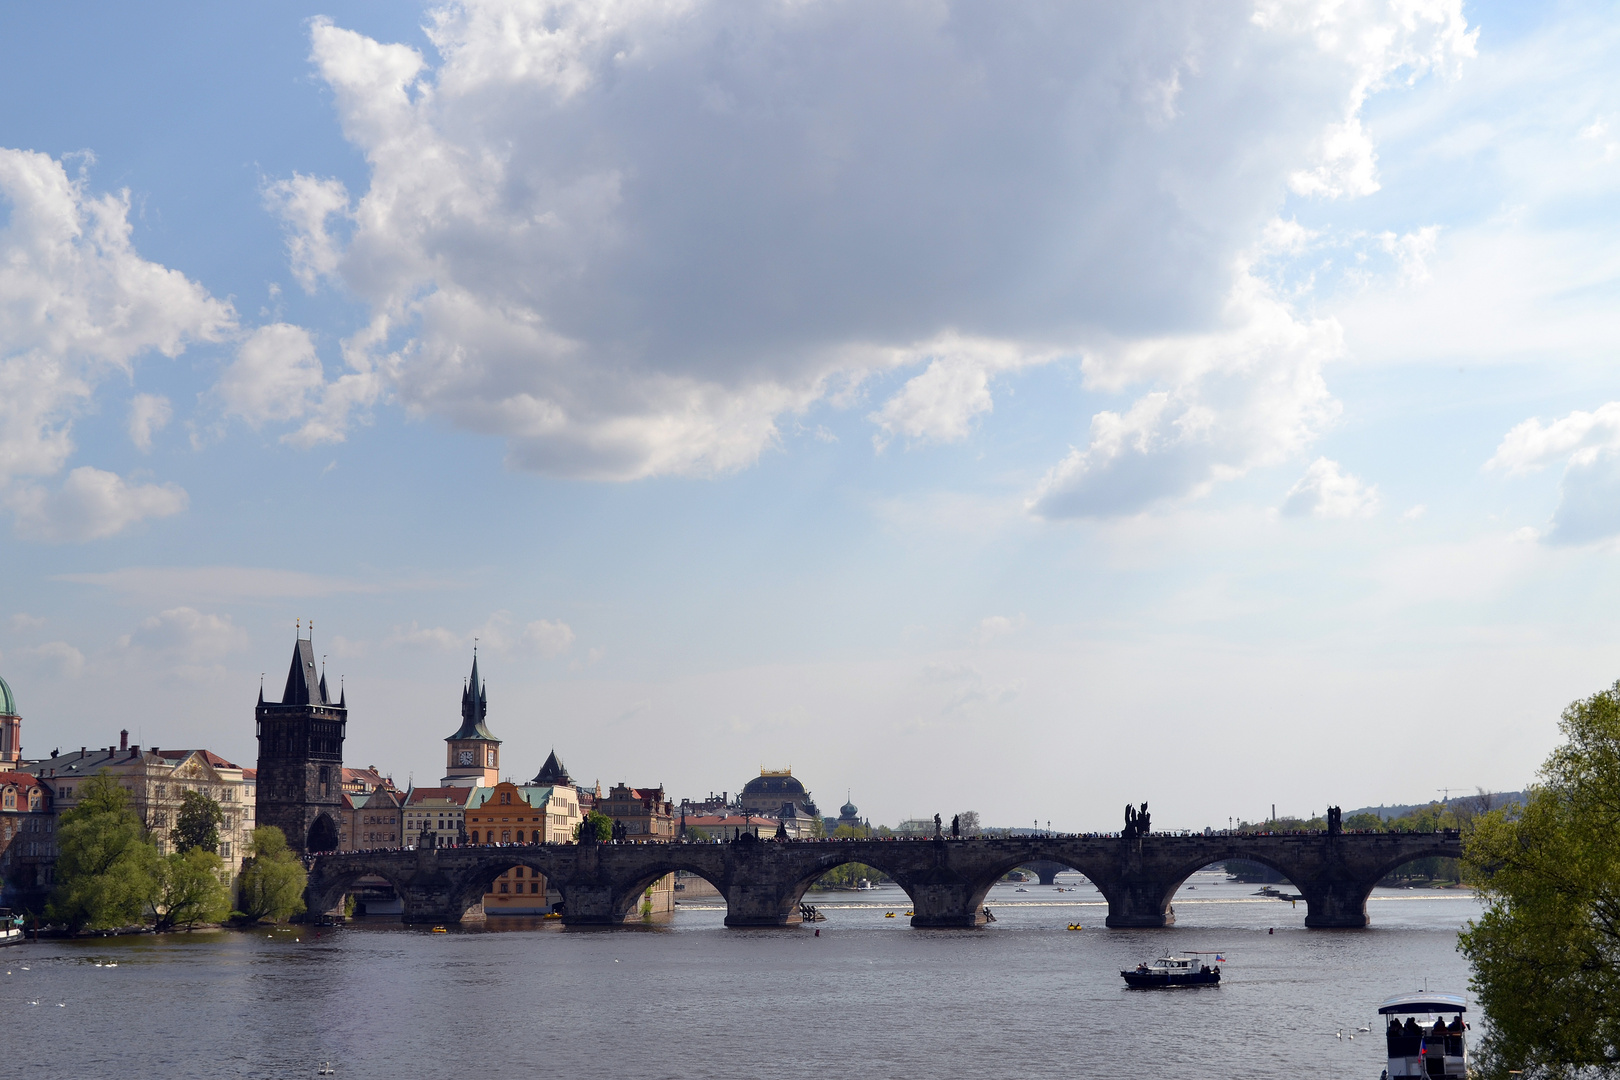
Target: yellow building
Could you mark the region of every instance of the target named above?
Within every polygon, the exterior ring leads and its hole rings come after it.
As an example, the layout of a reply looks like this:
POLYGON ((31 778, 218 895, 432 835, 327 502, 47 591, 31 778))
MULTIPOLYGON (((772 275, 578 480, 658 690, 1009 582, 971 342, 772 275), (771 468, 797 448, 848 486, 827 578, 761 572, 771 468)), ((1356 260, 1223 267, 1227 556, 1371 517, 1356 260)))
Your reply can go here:
MULTIPOLYGON (((465 810, 468 843, 491 846, 511 846, 571 842, 582 818, 577 792, 571 787, 541 787, 503 782, 473 789, 465 810)), ((482 901, 486 915, 532 915, 549 913, 560 898, 534 870, 515 866, 500 874, 482 901)))
POLYGON ((436 787, 432 788, 413 788, 408 794, 403 813, 405 830, 404 844, 421 847, 423 829, 431 836, 427 843, 436 847, 450 847, 462 842, 465 835, 465 814, 469 800, 478 789, 466 787, 436 787))

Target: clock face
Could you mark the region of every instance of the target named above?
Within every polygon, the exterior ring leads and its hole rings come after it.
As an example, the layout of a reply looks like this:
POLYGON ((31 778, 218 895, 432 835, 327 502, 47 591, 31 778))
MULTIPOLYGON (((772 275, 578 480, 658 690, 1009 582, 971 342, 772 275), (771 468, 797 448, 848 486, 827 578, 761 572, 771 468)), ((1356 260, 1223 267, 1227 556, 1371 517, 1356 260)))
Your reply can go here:
POLYGON ((458 757, 458 761, 460 765, 469 766, 474 763, 474 752, 471 750, 460 750, 458 757))

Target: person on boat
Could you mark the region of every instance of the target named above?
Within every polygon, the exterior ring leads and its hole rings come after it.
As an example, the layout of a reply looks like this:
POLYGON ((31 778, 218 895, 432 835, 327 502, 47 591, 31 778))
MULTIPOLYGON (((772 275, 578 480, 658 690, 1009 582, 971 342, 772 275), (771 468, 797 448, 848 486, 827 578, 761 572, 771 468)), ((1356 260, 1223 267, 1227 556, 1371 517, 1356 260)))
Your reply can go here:
POLYGON ((1387 1035, 1392 1036, 1398 1036, 1402 1034, 1402 1026, 1399 1019, 1392 1017, 1387 1030, 1387 1035))
POLYGON ((1447 1028, 1448 1033, 1453 1034, 1461 1034, 1464 1030, 1464 1024, 1460 1013, 1456 1015, 1453 1021, 1447 1028))
POLYGON ((1422 1035, 1414 1017, 1408 1016, 1403 1029, 1405 1035, 1414 1037, 1422 1035))

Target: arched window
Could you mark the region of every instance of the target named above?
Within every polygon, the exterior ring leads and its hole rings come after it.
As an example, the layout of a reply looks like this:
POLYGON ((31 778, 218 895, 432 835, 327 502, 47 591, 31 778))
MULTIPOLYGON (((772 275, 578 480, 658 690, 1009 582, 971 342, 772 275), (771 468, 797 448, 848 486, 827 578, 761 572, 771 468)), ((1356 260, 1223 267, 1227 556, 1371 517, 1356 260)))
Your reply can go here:
POLYGON ((499 803, 502 805, 510 805, 511 801, 511 792, 504 791, 499 794, 499 803))
POLYGON ((504 881, 499 883, 499 892, 504 894, 509 892, 509 888, 508 883, 504 881))
POLYGON ((502 843, 509 843, 511 840, 510 830, 502 830, 502 843))

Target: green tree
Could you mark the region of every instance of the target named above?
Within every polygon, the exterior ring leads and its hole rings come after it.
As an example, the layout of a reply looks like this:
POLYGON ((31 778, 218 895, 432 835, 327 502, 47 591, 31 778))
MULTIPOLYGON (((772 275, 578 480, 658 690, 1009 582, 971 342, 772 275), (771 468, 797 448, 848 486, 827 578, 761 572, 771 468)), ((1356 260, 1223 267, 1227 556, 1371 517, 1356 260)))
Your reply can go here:
POLYGON ((161 863, 160 890, 155 906, 156 928, 161 931, 181 926, 189 929, 199 923, 216 923, 224 920, 232 910, 223 861, 215 852, 197 846, 188 850, 171 854, 161 863))
POLYGON ((576 827, 575 834, 576 842, 584 836, 587 829, 593 832, 597 841, 604 842, 611 840, 613 821, 610 817, 594 810, 585 816, 581 823, 576 827))
POLYGON ((187 790, 184 794, 181 808, 176 816, 176 823, 169 836, 176 852, 183 853, 196 849, 217 853, 219 846, 218 827, 223 820, 223 813, 218 803, 207 795, 193 790, 187 790))
POLYGON ((307 883, 307 873, 296 855, 289 850, 283 831, 273 825, 255 828, 250 844, 250 857, 245 860, 239 890, 239 914, 248 921, 285 922, 293 916, 305 912, 303 893, 307 883))
POLYGON ((66 924, 71 931, 114 928, 143 922, 158 893, 161 859, 140 818, 129 808, 126 791, 109 775, 103 772, 82 783, 78 804, 63 814, 57 830, 58 856, 55 871, 55 887, 46 909, 49 919, 66 924))
POLYGON ((1518 1069, 1528 1077, 1612 1076, 1620 1069, 1620 684, 1570 705, 1561 716, 1564 743, 1549 756, 1523 807, 1479 813, 1465 839, 1464 869, 1484 899, 1484 912, 1462 935, 1460 947, 1473 965, 1472 986, 1490 1024, 1475 1054, 1485 1077, 1503 1077, 1518 1069))

